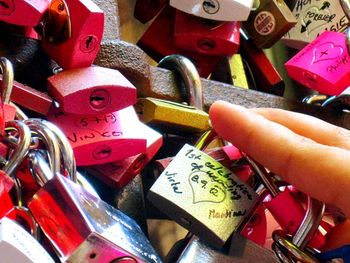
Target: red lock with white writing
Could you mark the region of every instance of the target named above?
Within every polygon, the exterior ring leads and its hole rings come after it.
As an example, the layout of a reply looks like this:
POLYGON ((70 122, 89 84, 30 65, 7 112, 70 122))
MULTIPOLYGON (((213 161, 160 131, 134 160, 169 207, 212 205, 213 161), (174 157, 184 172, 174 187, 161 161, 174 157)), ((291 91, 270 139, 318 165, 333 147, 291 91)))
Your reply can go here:
POLYGON ((285 66, 289 76, 293 79, 307 87, 329 95, 338 95, 350 85, 350 58, 347 50, 346 39, 346 34, 335 32, 325 32, 317 38, 303 49, 285 64, 285 66))
POLYGON ((78 115, 66 114, 52 111, 49 116, 48 119, 62 129, 72 146, 78 166, 94 165, 106 163, 124 159, 141 153, 145 153, 146 149, 146 139, 139 129, 139 121, 135 112, 134 108, 131 106, 119 111, 98 115, 78 115))
POLYGON ((104 29, 104 15, 102 10, 91 0, 53 0, 43 20, 43 33, 42 44, 44 51, 64 69, 70 69, 90 66, 93 62, 98 52, 104 29))

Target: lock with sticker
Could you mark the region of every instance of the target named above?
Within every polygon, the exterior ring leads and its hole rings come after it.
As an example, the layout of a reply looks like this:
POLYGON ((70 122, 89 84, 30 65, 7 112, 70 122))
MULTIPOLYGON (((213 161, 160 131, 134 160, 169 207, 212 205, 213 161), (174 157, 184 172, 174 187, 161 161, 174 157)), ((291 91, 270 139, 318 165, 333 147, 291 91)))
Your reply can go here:
POLYGON ((297 22, 291 11, 283 0, 268 0, 262 2, 258 9, 252 12, 251 13, 247 21, 243 22, 242 25, 252 39, 256 46, 260 48, 269 48, 273 45, 294 26, 297 22))
POLYGON ((316 39, 321 34, 326 31, 343 32, 348 26, 349 20, 341 5, 339 0, 329 0, 325 1, 313 0, 296 0, 292 12, 297 20, 297 24, 282 38, 282 42, 288 46, 299 49, 304 47, 316 39))
MULTIPOLYGON (((197 236, 215 247, 222 247, 227 240, 234 231, 240 231, 250 218, 256 207, 258 199, 258 196, 252 188, 243 182, 229 170, 203 152, 195 147, 186 144, 160 176, 151 188, 148 195, 148 199, 157 207, 171 218, 197 236)), ((200 149, 204 143, 209 140, 216 134, 211 130, 203 135, 196 145, 200 149)))
POLYGON ((328 95, 338 95, 348 87, 350 83, 349 75, 350 67, 350 60, 347 43, 349 43, 350 37, 348 31, 345 34, 336 32, 326 31, 301 50, 285 64, 285 67, 289 76, 296 81, 307 87, 328 95))

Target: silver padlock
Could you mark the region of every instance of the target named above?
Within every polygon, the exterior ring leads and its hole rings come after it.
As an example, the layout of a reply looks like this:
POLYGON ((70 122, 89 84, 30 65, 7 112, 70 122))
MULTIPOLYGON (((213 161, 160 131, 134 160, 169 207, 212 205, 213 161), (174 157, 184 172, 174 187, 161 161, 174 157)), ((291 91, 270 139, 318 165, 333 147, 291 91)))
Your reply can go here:
POLYGON ((116 209, 107 204, 68 179, 59 174, 53 175, 45 160, 39 151, 31 151, 28 157, 31 162, 36 165, 37 173, 42 175, 47 178, 42 178, 44 183, 43 187, 36 193, 31 201, 29 201, 28 206, 44 233, 51 242, 57 252, 60 259, 65 262, 121 262, 129 260, 131 262, 161 262, 161 260, 152 247, 141 230, 134 221, 116 209))
POLYGON ((14 221, 13 221, 5 217, 0 220, 0 244, 1 262, 12 263, 36 263, 40 262, 45 263, 54 263, 54 261, 46 251, 33 236, 32 236, 24 229, 14 221))

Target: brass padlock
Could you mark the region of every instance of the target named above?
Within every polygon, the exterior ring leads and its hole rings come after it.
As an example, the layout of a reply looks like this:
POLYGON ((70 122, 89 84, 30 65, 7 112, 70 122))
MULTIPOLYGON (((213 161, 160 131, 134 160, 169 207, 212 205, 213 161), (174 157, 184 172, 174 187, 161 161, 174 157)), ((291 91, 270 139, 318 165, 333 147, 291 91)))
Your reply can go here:
POLYGON ((163 100, 151 98, 140 98, 135 106, 136 110, 141 121, 151 126, 170 133, 196 132, 195 133, 206 131, 210 128, 209 121, 209 117, 207 113, 203 111, 201 80, 195 67, 189 59, 179 55, 172 55, 164 58, 159 64, 159 66, 175 71, 181 78, 186 89, 188 91, 186 95, 189 99, 190 106, 184 104, 163 100))
MULTIPOLYGON (((250 218, 255 209, 258 202, 258 196, 251 187, 243 182, 234 174, 230 170, 223 166, 217 161, 195 147, 186 144, 180 151, 169 165, 163 172, 151 188, 148 195, 148 199, 171 218, 194 234, 211 245, 218 248, 222 247, 234 231, 240 231, 250 218)), ((202 148, 210 139, 214 137, 215 132, 209 130, 201 137, 196 145, 198 148, 202 148)))
POLYGON ((247 21, 243 22, 242 25, 247 32, 253 40, 256 46, 260 48, 270 48, 274 44, 282 37, 298 22, 286 4, 283 0, 268 0, 262 2, 259 7, 256 11, 252 11, 247 21))
POLYGON ((249 89, 249 85, 244 65, 244 62, 240 54, 233 54, 235 55, 225 57, 218 62, 214 70, 211 74, 211 79, 214 80, 219 81, 245 89, 249 89))

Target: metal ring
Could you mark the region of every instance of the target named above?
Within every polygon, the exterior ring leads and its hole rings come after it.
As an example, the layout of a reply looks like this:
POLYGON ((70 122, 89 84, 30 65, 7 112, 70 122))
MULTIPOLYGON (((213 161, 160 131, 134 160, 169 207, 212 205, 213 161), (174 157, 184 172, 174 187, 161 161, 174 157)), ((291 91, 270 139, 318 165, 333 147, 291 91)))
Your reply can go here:
POLYGON ((29 225, 30 229, 30 234, 38 241, 40 240, 41 236, 41 234, 39 226, 28 208, 21 206, 15 206, 16 216, 18 216, 23 219, 29 225))
MULTIPOLYGON (((45 120, 39 119, 32 119, 32 120, 42 124, 52 131, 56 137, 60 151, 60 156, 62 157, 63 161, 63 166, 66 170, 68 174, 68 178, 74 182, 77 182, 76 162, 73 150, 67 138, 64 134, 57 126, 50 122, 45 120)), ((61 173, 65 175, 65 171, 61 173)))
POLYGON ((44 150, 40 150, 36 149, 37 150, 31 150, 28 155, 29 169, 34 179, 41 187, 43 186, 50 180, 54 177, 54 175, 47 162, 43 152, 45 152, 44 150))
POLYGON ((28 153, 31 142, 31 133, 29 127, 24 123, 20 121, 8 121, 10 122, 6 122, 6 127, 13 127, 17 130, 18 134, 18 141, 17 146, 13 154, 12 154, 2 170, 7 174, 13 178, 14 177, 12 174, 18 166, 21 163, 28 153))
POLYGON ((33 132, 38 135, 39 138, 42 139, 46 146, 49 153, 48 155, 49 159, 50 168, 52 169, 53 174, 60 172, 61 165, 60 150, 59 148, 58 141, 54 133, 44 125, 41 123, 32 119, 29 119, 24 121, 25 125, 26 123, 32 131, 33 132))
POLYGON ((181 79, 184 84, 186 90, 187 96, 187 101, 190 105, 202 110, 204 109, 203 96, 201 80, 198 72, 195 66, 192 61, 185 57, 180 55, 175 54, 171 55, 165 57, 159 62, 158 67, 164 68, 175 72, 181 79))
MULTIPOLYGON (((276 245, 285 249, 288 254, 284 254, 287 258, 291 259, 293 258, 300 261, 304 263, 319 263, 319 261, 312 256, 307 253, 303 251, 292 243, 292 242, 288 240, 288 235, 287 235, 281 230, 278 230, 274 231, 272 236, 274 241, 276 245)), ((277 256, 282 251, 280 250, 274 250, 277 256)), ((276 248, 275 245, 274 248, 276 248)))
POLYGON ((13 87, 14 77, 14 72, 12 64, 7 58, 1 56, 0 61, 0 68, 2 72, 3 78, 2 77, 1 94, 2 102, 6 104, 10 102, 11 95, 13 87))

